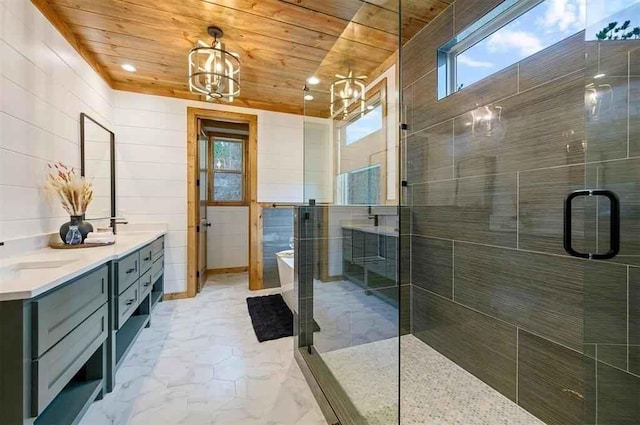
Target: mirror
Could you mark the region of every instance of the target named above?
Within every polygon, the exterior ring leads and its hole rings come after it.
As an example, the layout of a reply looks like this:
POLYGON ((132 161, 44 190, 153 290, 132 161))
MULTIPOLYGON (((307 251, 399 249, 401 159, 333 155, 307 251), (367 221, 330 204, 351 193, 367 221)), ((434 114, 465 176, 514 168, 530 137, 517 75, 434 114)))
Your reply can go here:
POLYGON ((93 199, 86 212, 86 219, 99 226, 113 225, 116 211, 115 176, 115 134, 86 114, 81 113, 80 120, 80 141, 81 175, 93 182, 93 199))

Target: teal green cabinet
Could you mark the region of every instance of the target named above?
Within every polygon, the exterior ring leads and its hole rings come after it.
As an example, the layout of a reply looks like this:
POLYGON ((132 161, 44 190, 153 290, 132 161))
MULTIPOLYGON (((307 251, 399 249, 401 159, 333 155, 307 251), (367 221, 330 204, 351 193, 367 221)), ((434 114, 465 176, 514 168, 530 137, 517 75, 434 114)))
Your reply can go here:
POLYGON ((29 299, 0 301, 0 425, 70 425, 78 423, 91 403, 111 390, 115 384, 115 372, 143 328, 149 326, 151 311, 162 299, 164 291, 164 238, 161 237, 120 259, 111 261, 70 280, 39 296, 29 299))

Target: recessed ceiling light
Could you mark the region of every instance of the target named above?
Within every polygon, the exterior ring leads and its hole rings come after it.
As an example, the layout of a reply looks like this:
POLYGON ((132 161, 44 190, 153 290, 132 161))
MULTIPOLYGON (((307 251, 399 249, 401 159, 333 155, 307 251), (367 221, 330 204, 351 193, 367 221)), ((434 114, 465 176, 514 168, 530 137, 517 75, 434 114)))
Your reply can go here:
POLYGON ((308 101, 314 100, 314 99, 313 95, 309 94, 308 94, 304 96, 304 99, 308 101))
POLYGON ((122 69, 123 69, 128 72, 136 72, 136 67, 130 64, 126 63, 121 65, 122 69))
POLYGON ((592 78, 597 79, 602 78, 606 76, 606 74, 602 73, 598 73, 600 74, 597 74, 592 78))
POLYGON ((316 85, 320 82, 319 78, 315 77, 316 76, 312 76, 307 79, 307 83, 311 85, 316 85))

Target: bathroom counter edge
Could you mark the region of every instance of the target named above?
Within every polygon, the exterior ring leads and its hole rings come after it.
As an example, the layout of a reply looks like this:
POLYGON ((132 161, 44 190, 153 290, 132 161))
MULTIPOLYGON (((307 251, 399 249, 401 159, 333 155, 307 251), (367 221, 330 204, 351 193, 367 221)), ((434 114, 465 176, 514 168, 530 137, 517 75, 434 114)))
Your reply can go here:
POLYGON ((45 268, 28 271, 28 277, 12 280, 0 281, 0 301, 7 301, 34 298, 47 292, 68 281, 108 262, 122 258, 166 234, 165 230, 159 231, 129 232, 118 234, 116 244, 110 246, 89 248, 78 250, 60 250, 49 248, 45 248, 28 252, 18 256, 6 258, 0 262, 0 266, 9 266, 16 263, 39 261, 55 261, 69 259, 70 264, 56 268, 45 268))

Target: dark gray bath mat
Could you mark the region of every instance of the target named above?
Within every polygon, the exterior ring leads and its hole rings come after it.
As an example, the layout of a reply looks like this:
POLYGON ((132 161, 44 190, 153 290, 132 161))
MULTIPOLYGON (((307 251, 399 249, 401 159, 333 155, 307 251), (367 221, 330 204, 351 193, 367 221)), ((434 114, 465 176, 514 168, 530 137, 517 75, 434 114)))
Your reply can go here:
MULTIPOLYGON (((259 342, 262 342, 286 337, 293 336, 293 315, 291 311, 280 294, 266 296, 254 297, 246 299, 254 331, 259 342)), ((319 327, 314 321, 314 331, 320 331, 319 327)))

